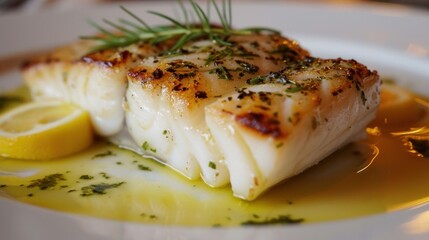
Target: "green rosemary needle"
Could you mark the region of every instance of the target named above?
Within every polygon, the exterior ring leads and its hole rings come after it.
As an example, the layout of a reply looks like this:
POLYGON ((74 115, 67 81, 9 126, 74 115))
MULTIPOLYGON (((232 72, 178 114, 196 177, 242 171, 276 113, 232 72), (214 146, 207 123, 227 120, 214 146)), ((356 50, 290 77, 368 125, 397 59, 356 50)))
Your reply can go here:
POLYGON ((189 14, 183 3, 179 0, 179 3, 185 22, 180 22, 162 13, 153 11, 148 11, 148 13, 162 18, 168 21, 171 25, 152 26, 148 25, 145 21, 121 5, 121 9, 131 17, 133 21, 122 19, 117 23, 104 19, 103 22, 110 27, 114 29, 113 31, 108 30, 97 23, 91 21, 90 24, 98 30, 104 36, 85 36, 80 38, 98 41, 99 44, 92 50, 95 51, 119 47, 125 47, 132 44, 140 42, 147 42, 153 44, 161 43, 170 39, 176 39, 175 44, 169 49, 170 54, 180 49, 188 42, 198 38, 202 38, 209 39, 220 45, 231 45, 227 38, 233 35, 247 35, 260 32, 267 32, 273 34, 280 34, 278 30, 262 27, 256 27, 237 29, 232 29, 232 21, 231 0, 223 0, 221 9, 215 0, 208 1, 208 7, 213 6, 221 24, 220 26, 214 27, 211 23, 208 10, 206 13, 194 0, 188 0, 192 10, 192 14, 197 17, 198 22, 192 24, 189 20, 189 14))

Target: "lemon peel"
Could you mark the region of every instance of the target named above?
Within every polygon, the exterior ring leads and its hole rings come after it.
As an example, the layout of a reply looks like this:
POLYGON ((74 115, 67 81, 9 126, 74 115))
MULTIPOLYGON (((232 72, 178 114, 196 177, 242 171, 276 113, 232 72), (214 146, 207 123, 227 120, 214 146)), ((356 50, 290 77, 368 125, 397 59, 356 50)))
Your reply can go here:
POLYGON ((0 116, 0 155, 5 157, 30 160, 47 160, 65 156, 81 151, 93 144, 94 136, 89 114, 85 111, 71 104, 60 102, 50 102, 37 102, 27 103, 13 109, 0 116))

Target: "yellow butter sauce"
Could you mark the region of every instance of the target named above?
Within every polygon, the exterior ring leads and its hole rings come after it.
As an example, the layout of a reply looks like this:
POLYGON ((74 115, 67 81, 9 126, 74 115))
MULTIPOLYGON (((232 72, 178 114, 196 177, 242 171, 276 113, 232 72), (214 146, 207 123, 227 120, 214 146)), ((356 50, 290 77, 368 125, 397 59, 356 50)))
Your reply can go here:
POLYGON ((168 168, 152 160, 142 158, 130 152, 118 148, 102 140, 86 151, 70 157, 45 162, 23 161, 1 158, 0 163, 0 194, 27 203, 69 213, 73 213, 110 219, 157 224, 192 226, 236 226, 244 223, 291 222, 307 223, 340 220, 393 211, 418 205, 429 201, 429 158, 420 156, 417 152, 413 151, 407 141, 411 137, 429 138, 429 104, 427 99, 419 98, 412 103, 418 108, 417 117, 410 117, 410 121, 392 123, 384 116, 369 126, 367 139, 351 144, 341 149, 317 165, 275 187, 250 203, 234 198, 229 187, 213 189, 198 181, 189 181, 168 168))

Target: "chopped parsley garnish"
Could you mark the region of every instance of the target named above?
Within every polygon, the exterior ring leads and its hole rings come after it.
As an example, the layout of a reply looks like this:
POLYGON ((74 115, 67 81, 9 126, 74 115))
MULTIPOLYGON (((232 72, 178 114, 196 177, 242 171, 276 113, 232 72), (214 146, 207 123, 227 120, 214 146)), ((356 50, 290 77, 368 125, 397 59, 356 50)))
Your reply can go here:
POLYGON ((58 181, 66 180, 65 179, 63 174, 52 174, 50 175, 43 177, 45 178, 33 180, 32 179, 31 184, 28 185, 27 188, 32 188, 37 187, 41 190, 45 190, 46 189, 51 188, 57 185, 58 181))
POLYGON ((108 150, 108 151, 94 155, 92 158, 92 159, 104 157, 109 156, 113 156, 117 155, 115 154, 110 150, 108 150))
POLYGON ((251 78, 246 81, 249 85, 255 85, 262 84, 264 81, 266 77, 262 76, 259 76, 251 78))
POLYGON ((302 87, 298 85, 296 85, 290 88, 288 88, 284 91, 288 93, 293 93, 298 92, 302 90, 302 87))
POLYGON ((153 214, 148 215, 144 213, 141 213, 140 216, 145 217, 146 219, 146 217, 153 220, 158 218, 157 217, 157 216, 153 214))
POLYGON ((215 68, 210 70, 209 73, 211 74, 216 73, 219 79, 231 80, 232 78, 232 74, 231 76, 230 70, 223 66, 219 66, 215 68))
POLYGON ((216 163, 215 163, 211 161, 210 161, 208 165, 210 168, 215 169, 216 169, 217 165, 216 167, 216 163))
POLYGON ((304 221, 305 220, 301 218, 295 219, 292 218, 288 215, 280 215, 280 216, 273 218, 268 218, 264 220, 259 221, 253 220, 249 220, 242 223, 240 224, 243 225, 263 225, 282 224, 296 224, 300 223, 304 221))
POLYGON ((148 150, 154 153, 155 153, 157 152, 155 148, 152 148, 148 142, 146 140, 142 145, 143 150, 148 151, 148 150))
POLYGON ((138 168, 139 170, 148 171, 152 171, 152 169, 150 167, 140 164, 139 163, 138 168))
POLYGON ((259 71, 259 67, 253 64, 247 62, 245 61, 237 60, 235 61, 246 73, 253 74, 257 73, 259 71))
POLYGON ((126 182, 120 182, 118 183, 109 184, 107 183, 92 184, 88 186, 86 186, 81 188, 82 191, 81 196, 85 196, 100 195, 106 194, 106 190, 119 187, 120 186, 126 182))
POLYGON ((85 180, 89 180, 95 178, 93 176, 87 175, 82 175, 82 177, 81 175, 79 179, 85 180))
POLYGON ((106 179, 110 179, 110 175, 109 177, 108 174, 104 172, 100 172, 99 174, 104 178, 106 179))

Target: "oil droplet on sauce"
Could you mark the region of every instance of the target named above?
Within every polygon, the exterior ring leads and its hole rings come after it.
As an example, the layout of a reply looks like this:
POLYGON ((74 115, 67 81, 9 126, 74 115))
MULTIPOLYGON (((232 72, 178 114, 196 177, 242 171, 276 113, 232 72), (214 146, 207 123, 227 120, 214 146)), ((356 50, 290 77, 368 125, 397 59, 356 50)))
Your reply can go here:
POLYGON ((384 213, 414 206, 429 201, 428 184, 429 159, 410 151, 403 139, 410 136, 429 137, 428 131, 411 131, 429 127, 429 108, 420 103, 422 114, 419 120, 398 125, 381 124, 369 126, 367 139, 346 146, 315 166, 268 191, 253 202, 248 202, 233 198, 230 188, 212 189, 200 181, 189 181, 161 164, 149 159, 142 158, 130 152, 118 148, 104 141, 100 141, 87 151, 73 156, 46 162, 24 161, 1 158, 0 163, 0 194, 6 195, 19 201, 60 211, 111 219, 158 224, 190 226, 236 226, 248 222, 262 222, 286 216, 290 219, 305 223, 339 220, 374 214, 384 213))

